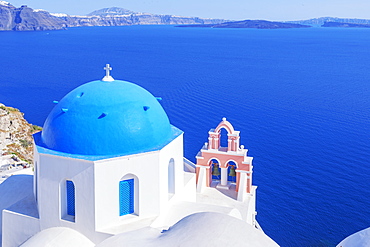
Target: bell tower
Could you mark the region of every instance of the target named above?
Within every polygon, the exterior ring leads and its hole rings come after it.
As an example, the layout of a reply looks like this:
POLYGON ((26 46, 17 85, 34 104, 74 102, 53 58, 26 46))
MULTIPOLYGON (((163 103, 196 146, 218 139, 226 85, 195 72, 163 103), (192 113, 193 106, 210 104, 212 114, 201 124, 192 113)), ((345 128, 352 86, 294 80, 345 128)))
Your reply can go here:
POLYGON ((196 172, 197 192, 201 193, 204 187, 210 187, 214 184, 217 188, 230 189, 234 183, 237 194, 237 201, 244 201, 247 195, 248 194, 252 193, 252 163, 253 157, 248 157, 247 154, 248 150, 242 145, 240 145, 240 131, 235 131, 231 123, 226 120, 224 117, 216 128, 209 131, 208 143, 205 143, 204 145, 197 155, 196 172), (221 147, 221 130, 223 129, 227 130, 227 147, 221 147))

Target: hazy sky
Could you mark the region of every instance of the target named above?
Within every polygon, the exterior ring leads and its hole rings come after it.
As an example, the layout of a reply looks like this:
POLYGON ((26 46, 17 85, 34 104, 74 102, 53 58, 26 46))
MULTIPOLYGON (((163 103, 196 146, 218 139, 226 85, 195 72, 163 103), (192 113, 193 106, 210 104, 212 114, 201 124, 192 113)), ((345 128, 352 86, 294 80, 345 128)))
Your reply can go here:
POLYGON ((24 4, 32 8, 37 9, 41 8, 53 13, 65 13, 73 15, 84 15, 98 9, 109 7, 120 7, 139 12, 145 12, 157 14, 168 14, 209 18, 219 18, 236 20, 247 19, 288 20, 294 20, 328 16, 335 17, 365 18, 370 20, 370 0, 211 0, 110 0, 7 0, 17 7, 24 4))

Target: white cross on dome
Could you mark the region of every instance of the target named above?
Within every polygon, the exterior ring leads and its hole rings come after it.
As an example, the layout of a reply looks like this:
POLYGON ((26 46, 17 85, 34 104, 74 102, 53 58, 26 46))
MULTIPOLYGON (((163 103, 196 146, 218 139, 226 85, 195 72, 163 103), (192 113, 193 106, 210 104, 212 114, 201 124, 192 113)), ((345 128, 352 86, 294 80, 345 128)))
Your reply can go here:
POLYGON ((102 81, 114 81, 114 79, 111 75, 110 77, 110 70, 112 70, 112 67, 110 67, 110 64, 106 64, 106 67, 104 67, 104 70, 106 70, 106 74, 104 78, 103 77, 102 81))

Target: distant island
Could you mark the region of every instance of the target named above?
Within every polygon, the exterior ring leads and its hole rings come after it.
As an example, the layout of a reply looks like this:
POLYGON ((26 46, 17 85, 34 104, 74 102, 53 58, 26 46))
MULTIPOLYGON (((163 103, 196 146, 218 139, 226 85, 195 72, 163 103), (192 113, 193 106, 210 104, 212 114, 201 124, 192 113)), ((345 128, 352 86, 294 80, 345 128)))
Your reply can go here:
POLYGON ((326 22, 320 27, 337 27, 354 28, 370 28, 370 24, 363 24, 349 23, 333 22, 326 22))
POLYGON ((307 28, 312 26, 290 23, 278 22, 274 22, 263 20, 244 20, 242 21, 228 22, 217 24, 212 24, 190 25, 181 25, 176 27, 196 27, 217 28, 248 28, 265 29, 269 29, 290 28, 307 28))
POLYGON ((328 17, 319 17, 321 18, 316 18, 305 20, 290 21, 286 21, 286 23, 290 23, 306 25, 321 26, 328 22, 344 23, 361 24, 370 24, 370 19, 364 19, 348 18, 328 17))

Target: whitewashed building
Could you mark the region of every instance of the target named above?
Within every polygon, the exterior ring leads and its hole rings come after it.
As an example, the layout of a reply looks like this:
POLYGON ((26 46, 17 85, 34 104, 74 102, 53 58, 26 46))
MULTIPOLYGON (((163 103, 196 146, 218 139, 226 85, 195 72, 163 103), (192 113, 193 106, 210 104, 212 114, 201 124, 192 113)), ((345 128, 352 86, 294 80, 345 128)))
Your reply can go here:
MULTIPOLYGON (((2 211, 2 247, 25 246, 67 246, 96 246, 114 236, 148 227, 161 230, 166 229, 185 217, 198 212, 217 212, 242 220, 257 229, 255 218, 255 195, 256 187, 251 185, 251 159, 243 148, 239 148, 239 131, 232 149, 226 150, 226 155, 238 157, 237 183, 226 180, 226 174, 219 182, 206 175, 212 173, 211 162, 205 161, 197 166, 198 171, 202 170, 204 185, 199 184, 197 192, 196 166, 183 157, 183 132, 172 125, 157 98, 141 87, 132 83, 113 79, 109 73, 111 68, 107 65, 104 79, 87 83, 74 89, 58 102, 47 118, 42 131, 34 136, 35 144, 33 194, 25 197, 2 211)), ((218 143, 209 150, 204 150, 203 157, 211 151, 210 159, 214 159, 215 151, 224 152, 218 143)), ((224 118, 221 124, 232 126, 224 118)), ((227 169, 226 163, 222 165, 224 175, 227 169)), ((198 161, 203 158, 198 155, 198 161)))

